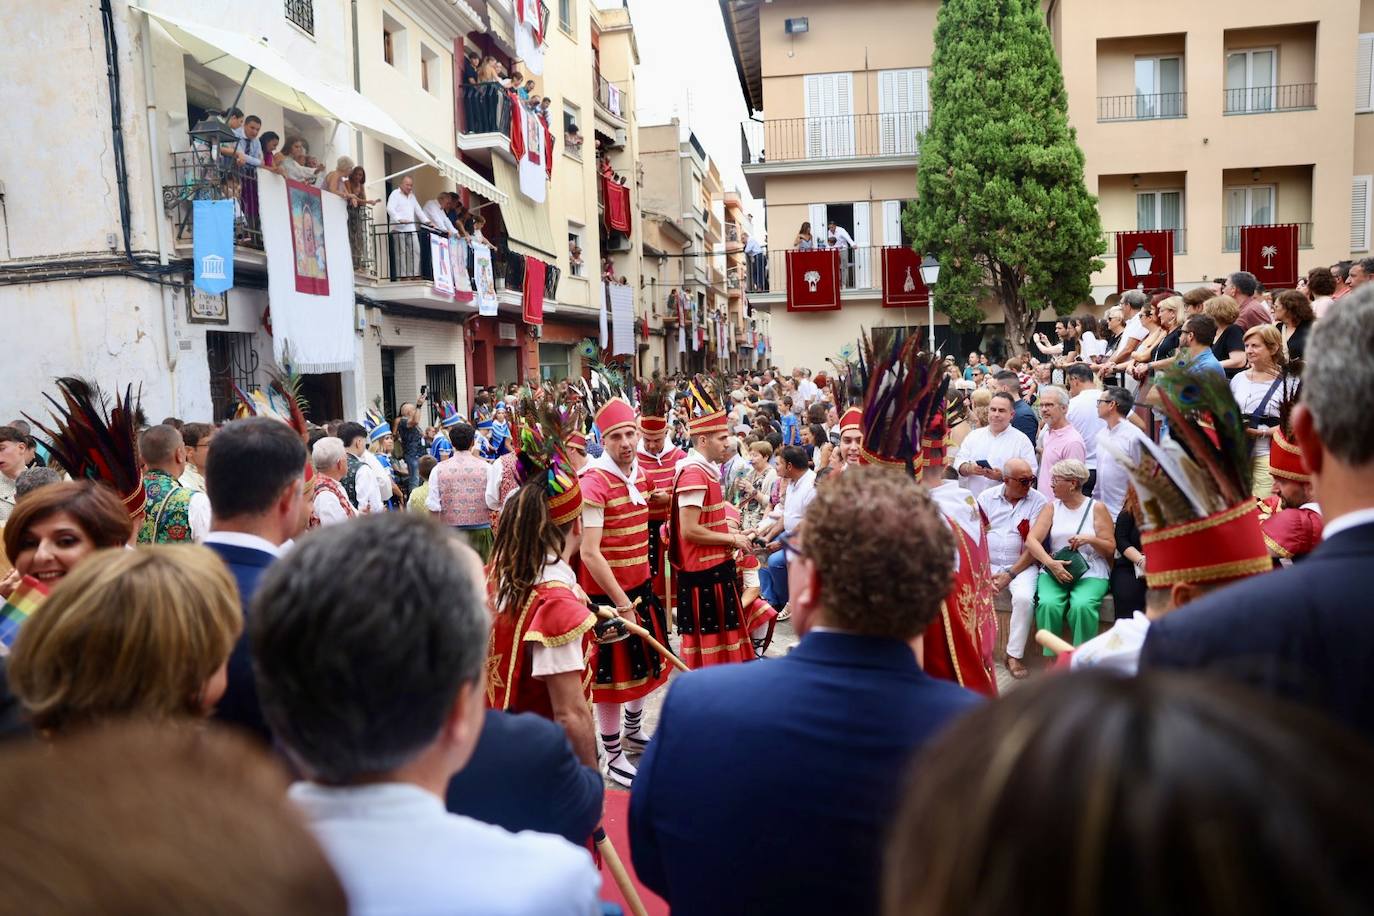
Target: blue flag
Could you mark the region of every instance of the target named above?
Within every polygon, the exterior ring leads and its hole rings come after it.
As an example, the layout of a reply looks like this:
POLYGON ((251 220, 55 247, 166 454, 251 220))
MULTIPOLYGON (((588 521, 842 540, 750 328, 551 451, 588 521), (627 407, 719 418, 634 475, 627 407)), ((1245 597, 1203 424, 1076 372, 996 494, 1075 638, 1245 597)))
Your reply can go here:
POLYGON ((234 232, 235 202, 231 200, 194 200, 193 205, 193 249, 195 286, 207 293, 220 294, 234 286, 234 232))

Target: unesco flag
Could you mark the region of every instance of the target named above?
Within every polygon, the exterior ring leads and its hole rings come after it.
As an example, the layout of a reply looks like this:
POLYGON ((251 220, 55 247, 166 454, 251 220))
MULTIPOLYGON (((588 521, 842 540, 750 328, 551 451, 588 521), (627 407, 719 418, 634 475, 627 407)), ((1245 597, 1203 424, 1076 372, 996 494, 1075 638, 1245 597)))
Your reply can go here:
POLYGON ((234 200, 194 200, 193 205, 193 237, 194 285, 208 294, 221 294, 233 287, 234 253, 233 249, 235 206, 234 200))

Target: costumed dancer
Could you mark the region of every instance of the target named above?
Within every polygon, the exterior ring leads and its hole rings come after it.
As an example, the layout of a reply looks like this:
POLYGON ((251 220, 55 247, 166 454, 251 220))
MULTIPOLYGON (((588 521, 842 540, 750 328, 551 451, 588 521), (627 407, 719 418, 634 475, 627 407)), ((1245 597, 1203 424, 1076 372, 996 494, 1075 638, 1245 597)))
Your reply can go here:
POLYGON ((718 379, 714 385, 700 376, 688 384, 689 429, 694 447, 677 466, 670 515, 669 555, 676 581, 677 620, 682 659, 690 669, 756 659, 753 638, 766 639, 772 621, 760 618, 751 633, 748 616, 740 601, 735 552, 752 550, 748 536, 729 531, 719 468, 731 449, 727 415, 720 400, 724 385, 718 379))
POLYGON ((488 572, 496 613, 488 651, 487 703, 490 707, 515 712, 535 712, 562 725, 577 756, 586 766, 597 766, 597 747, 590 705, 592 638, 595 619, 570 563, 581 547, 583 501, 579 483, 566 453, 571 421, 550 399, 538 404, 526 399, 522 405, 517 487, 504 510, 505 522, 497 531, 488 572))
MULTIPOLYGON (((1183 367, 1171 367, 1155 374, 1158 405, 1169 422, 1161 442, 1145 441, 1138 463, 1110 444, 1098 460, 1116 460, 1127 470, 1138 498, 1142 548, 1145 557, 1146 611, 1117 621, 1109 631, 1083 643, 1072 653, 1071 668, 1107 667, 1133 675, 1151 622, 1223 585, 1274 568, 1260 521, 1260 509, 1252 495, 1253 466, 1244 418, 1224 377, 1208 373, 1190 374, 1183 367)), ((1280 438, 1276 432, 1270 464, 1280 452, 1280 438)), ((1036 638, 1049 642, 1041 632, 1036 638)))
POLYGON ((954 480, 946 480, 946 469, 952 457, 948 439, 951 409, 947 401, 949 383, 940 355, 921 351, 919 338, 896 339, 886 352, 876 354, 868 338, 861 340, 860 372, 865 390, 863 440, 860 447, 860 463, 906 470, 927 487, 949 524, 955 539, 955 569, 951 588, 937 615, 923 634, 923 668, 927 673, 989 696, 998 695, 994 659, 997 630, 986 533, 986 520, 972 495, 954 480))
POLYGON ((509 418, 509 410, 504 402, 497 404, 491 416, 479 422, 476 427, 482 438, 482 457, 493 461, 513 451, 509 418))
POLYGON ((1288 421, 1289 401, 1282 406, 1280 421, 1271 438, 1270 472, 1274 482, 1273 495, 1260 503, 1260 526, 1265 542, 1276 565, 1289 565, 1310 553, 1322 541, 1323 521, 1320 506, 1314 498, 1311 475, 1295 442, 1288 421))
MULTIPOLYGON (((777 611, 762 597, 760 574, 761 564, 757 554, 752 550, 735 550, 734 557, 737 569, 737 585, 744 614, 756 657, 765 657, 767 649, 771 642, 778 615, 777 611), (761 628, 763 632, 762 636, 755 635, 761 628)), ((741 532, 741 515, 739 509, 727 501, 725 508, 728 529, 732 535, 741 532)))
POLYGON ((428 452, 438 463, 452 456, 454 449, 448 431, 465 420, 451 401, 443 401, 441 406, 442 414, 440 425, 440 431, 435 437, 428 452))
POLYGON ((674 475, 678 464, 687 454, 668 439, 668 391, 662 379, 640 381, 640 411, 639 424, 641 436, 636 456, 649 484, 649 558, 652 571, 654 592, 663 598, 665 608, 671 611, 671 603, 665 571, 667 560, 663 546, 663 529, 669 518, 674 475))
MULTIPOLYGON (((593 386, 594 423, 601 433, 604 451, 582 468, 580 479, 584 502, 580 582, 594 606, 613 605, 618 613, 645 628, 661 643, 667 645, 667 615, 653 588, 649 559, 649 487, 635 455, 639 437, 636 411, 618 385, 612 386, 593 372, 600 384, 593 386), (605 393, 612 396, 597 403, 605 393)), ((617 642, 598 644, 593 692, 599 734, 606 752, 608 778, 630 786, 636 771, 626 751, 641 751, 649 740, 643 726, 644 697, 667 682, 669 663, 641 637, 631 636, 617 642), (625 710, 622 744, 622 704, 625 710)))
POLYGON ((839 431, 838 464, 835 469, 842 472, 846 467, 859 465, 861 448, 864 440, 864 414, 862 405, 865 394, 860 373, 855 373, 851 363, 831 360, 835 370, 829 381, 832 396, 837 410, 842 410, 838 420, 839 431))
MULTIPOLYGON (((100 387, 78 377, 60 377, 55 380, 62 400, 44 394, 50 405, 51 427, 25 413, 30 423, 48 438, 43 443, 51 455, 50 463, 59 464, 74 481, 89 479, 110 488, 118 498, 132 522, 132 532, 138 532, 145 518, 146 492, 137 449, 137 430, 144 422, 140 401, 134 394, 132 385, 127 385, 123 398, 115 397, 112 404, 100 387)), ((18 627, 37 610, 50 589, 35 577, 25 576, 8 598, 0 613, 6 646, 12 643, 18 627)))
POLYGON ((373 471, 382 490, 383 501, 388 511, 395 511, 398 507, 401 493, 392 471, 392 460, 391 455, 394 442, 394 437, 390 425, 384 418, 380 409, 380 397, 376 408, 368 410, 363 419, 363 425, 367 432, 368 446, 361 458, 373 471))

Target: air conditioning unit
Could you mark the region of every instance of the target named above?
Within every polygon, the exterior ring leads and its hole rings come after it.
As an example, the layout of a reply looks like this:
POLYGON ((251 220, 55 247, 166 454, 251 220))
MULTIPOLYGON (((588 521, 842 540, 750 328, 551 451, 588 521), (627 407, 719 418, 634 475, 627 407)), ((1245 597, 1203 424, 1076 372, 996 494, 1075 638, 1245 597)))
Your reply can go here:
POLYGON ((536 340, 541 339, 543 335, 542 324, 533 324, 529 326, 531 337, 536 340))
POLYGON ((613 146, 617 148, 622 148, 628 144, 628 131, 624 128, 616 128, 614 132, 614 141, 613 146))
POLYGON ((608 253, 618 253, 629 252, 632 246, 630 239, 627 235, 616 232, 609 237, 605 246, 608 253))
POLYGON ((503 341, 509 341, 514 342, 517 338, 517 330, 515 324, 510 322, 499 322, 499 339, 503 341))

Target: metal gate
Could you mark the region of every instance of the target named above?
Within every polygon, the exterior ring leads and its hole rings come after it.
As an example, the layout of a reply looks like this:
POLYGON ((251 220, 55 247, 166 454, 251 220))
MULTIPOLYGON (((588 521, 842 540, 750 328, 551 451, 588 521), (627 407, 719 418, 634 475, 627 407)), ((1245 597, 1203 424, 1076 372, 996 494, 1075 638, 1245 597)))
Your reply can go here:
POLYGON ((253 347, 253 334, 240 332, 207 331, 207 358, 210 374, 210 383, 214 422, 221 422, 232 418, 238 399, 234 390, 235 386, 248 393, 258 388, 257 377, 259 358, 257 352, 253 347))

